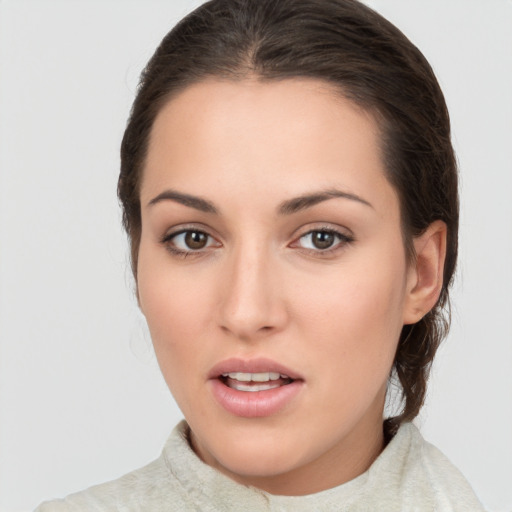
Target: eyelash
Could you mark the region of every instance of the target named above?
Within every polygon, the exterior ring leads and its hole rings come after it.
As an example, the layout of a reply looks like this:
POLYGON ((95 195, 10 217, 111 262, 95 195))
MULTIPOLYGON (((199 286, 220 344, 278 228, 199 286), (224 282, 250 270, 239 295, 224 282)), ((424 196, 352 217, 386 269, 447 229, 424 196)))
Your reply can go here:
POLYGON ((329 256, 344 248, 355 241, 354 237, 348 235, 330 227, 328 228, 320 228, 312 229, 303 234, 292 243, 292 247, 306 237, 314 235, 312 234, 332 235, 338 241, 334 241, 332 245, 324 249, 316 248, 300 248, 304 251, 319 256, 329 256))
MULTIPOLYGON (((353 237, 342 233, 330 227, 328 228, 322 228, 312 229, 306 232, 292 242, 289 246, 293 248, 296 247, 307 253, 322 257, 326 257, 342 249, 356 240, 353 237), (332 245, 324 249, 300 247, 297 243, 306 237, 311 236, 316 233, 326 235, 331 235, 337 239, 332 245)), ((198 229, 189 228, 166 234, 161 240, 161 242, 169 252, 173 255, 184 259, 191 256, 200 256, 207 249, 213 245, 211 242, 215 239, 205 231, 198 229), (178 236, 192 233, 199 235, 203 235, 207 237, 207 246, 196 250, 191 248, 187 249, 178 248, 173 242, 178 236)), ((219 242, 217 247, 222 246, 219 242)))
POLYGON ((187 228, 189 229, 182 229, 178 231, 166 234, 162 239, 161 242, 172 255, 182 258, 186 258, 192 256, 197 256, 203 253, 205 249, 209 248, 212 245, 211 242, 214 238, 203 230, 199 229, 187 228), (179 236, 188 234, 193 233, 199 235, 203 235, 208 238, 207 245, 203 248, 195 250, 190 247, 188 250, 179 248, 172 242, 179 236))

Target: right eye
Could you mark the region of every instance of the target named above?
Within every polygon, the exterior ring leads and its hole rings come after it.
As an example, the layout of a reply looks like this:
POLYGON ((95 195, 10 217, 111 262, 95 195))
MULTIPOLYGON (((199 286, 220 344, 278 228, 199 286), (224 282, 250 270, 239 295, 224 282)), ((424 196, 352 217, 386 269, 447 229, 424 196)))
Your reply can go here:
POLYGON ((171 252, 180 255, 186 256, 193 253, 201 251, 210 247, 219 247, 220 245, 212 236, 202 231, 194 229, 188 229, 164 236, 163 242, 171 252))
POLYGON ((190 230, 172 236, 171 240, 176 247, 182 250, 199 250, 204 248, 208 246, 211 241, 211 237, 205 233, 200 231, 194 231, 190 230))

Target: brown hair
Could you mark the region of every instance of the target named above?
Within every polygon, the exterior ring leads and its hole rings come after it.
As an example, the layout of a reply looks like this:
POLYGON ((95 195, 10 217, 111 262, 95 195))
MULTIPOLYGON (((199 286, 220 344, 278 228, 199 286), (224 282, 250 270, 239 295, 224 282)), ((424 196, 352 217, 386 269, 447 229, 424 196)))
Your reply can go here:
POLYGON ((400 383, 404 405, 400 415, 387 421, 387 428, 393 430, 403 421, 411 420, 417 415, 424 401, 430 365, 449 324, 449 288, 456 264, 458 225, 458 194, 456 161, 451 143, 449 118, 444 98, 430 65, 418 49, 394 26, 374 11, 355 0, 210 0, 188 15, 167 34, 143 71, 121 147, 121 168, 118 191, 123 210, 123 222, 130 239, 133 274, 137 278, 137 258, 141 232, 139 188, 152 125, 162 106, 175 94, 189 85, 213 77, 238 81, 250 75, 262 80, 280 80, 293 77, 306 77, 323 80, 335 86, 343 95, 374 115, 380 126, 384 162, 388 179, 399 195, 405 246, 409 257, 413 258, 412 239, 422 233, 435 220, 444 220, 448 229, 443 288, 436 306, 417 323, 402 329, 392 373, 400 383))

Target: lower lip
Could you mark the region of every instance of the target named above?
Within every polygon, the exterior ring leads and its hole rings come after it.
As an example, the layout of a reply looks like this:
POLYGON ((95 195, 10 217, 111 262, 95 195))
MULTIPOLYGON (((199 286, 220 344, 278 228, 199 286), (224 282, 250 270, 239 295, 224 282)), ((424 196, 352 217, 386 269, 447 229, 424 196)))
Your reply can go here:
POLYGON ((210 380, 212 388, 213 394, 218 403, 228 412, 236 416, 250 418, 271 416, 277 413, 287 406, 297 395, 300 391, 304 381, 297 380, 285 385, 269 390, 253 392, 247 392, 241 391, 231 388, 226 385, 219 379, 210 380))

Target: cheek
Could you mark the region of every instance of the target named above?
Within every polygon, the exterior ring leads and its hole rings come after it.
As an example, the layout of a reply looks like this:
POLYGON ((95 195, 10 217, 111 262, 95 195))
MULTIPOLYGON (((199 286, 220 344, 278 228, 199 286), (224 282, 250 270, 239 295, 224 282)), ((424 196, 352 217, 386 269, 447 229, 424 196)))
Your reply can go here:
POLYGON ((199 327, 200 320, 198 313, 204 309, 205 305, 201 303, 201 299, 190 286, 182 286, 180 280, 166 279, 158 279, 156 277, 145 281, 139 279, 139 294, 141 306, 146 318, 155 342, 159 342, 162 338, 166 338, 166 342, 171 344, 181 338, 185 328, 187 332, 199 327))
POLYGON ((141 309, 146 318, 157 357, 164 376, 168 383, 172 376, 178 374, 181 367, 189 362, 197 360, 201 352, 199 348, 204 342, 204 334, 209 331, 209 315, 212 303, 212 295, 208 290, 208 282, 196 274, 191 275, 192 271, 170 268, 166 255, 155 257, 141 250, 138 271, 138 290, 141 309))
POLYGON ((391 323, 400 323, 404 303, 406 284, 406 269, 405 262, 391 254, 386 258, 382 252, 378 260, 361 259, 355 264, 351 261, 329 270, 322 275, 306 276, 296 286, 294 295, 300 298, 298 305, 302 311, 301 315, 308 318, 319 326, 328 327, 332 325, 341 330, 356 328, 360 328, 362 332, 391 323))
POLYGON ((382 257, 379 262, 365 262, 362 258, 359 265, 348 265, 331 274, 324 282, 304 283, 309 292, 297 305, 296 317, 301 319, 298 330, 314 341, 316 350, 312 354, 311 367, 322 364, 326 371, 333 368, 332 377, 342 380, 346 378, 356 382, 371 381, 374 377, 378 380, 386 380, 392 365, 401 328, 405 294, 405 261, 401 261, 399 256, 391 254, 388 259, 382 257), (326 364, 336 360, 336 364, 326 364))
POLYGON ((141 275, 139 281, 139 292, 141 307, 146 317, 159 367, 166 383, 174 398, 186 417, 191 417, 190 405, 194 402, 189 397, 200 396, 202 392, 200 378, 207 367, 203 360, 205 343, 204 334, 210 330, 204 328, 204 316, 209 307, 204 294, 200 294, 190 281, 186 282, 182 279, 166 275, 160 276, 153 268, 148 276, 141 275))

